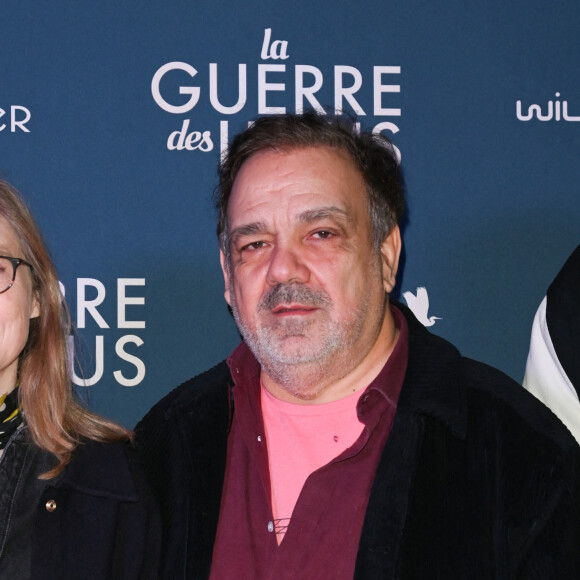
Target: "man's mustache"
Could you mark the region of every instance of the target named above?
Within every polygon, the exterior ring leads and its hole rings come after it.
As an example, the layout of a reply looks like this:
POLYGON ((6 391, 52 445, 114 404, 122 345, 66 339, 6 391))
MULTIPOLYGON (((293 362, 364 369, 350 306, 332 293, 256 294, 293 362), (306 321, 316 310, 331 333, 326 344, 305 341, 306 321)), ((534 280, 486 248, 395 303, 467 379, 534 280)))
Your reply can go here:
POLYGON ((258 311, 270 311, 281 304, 286 304, 297 303, 304 306, 317 307, 323 307, 331 304, 331 299, 323 290, 316 290, 302 284, 293 283, 289 284, 280 283, 270 289, 260 300, 258 307, 258 311))

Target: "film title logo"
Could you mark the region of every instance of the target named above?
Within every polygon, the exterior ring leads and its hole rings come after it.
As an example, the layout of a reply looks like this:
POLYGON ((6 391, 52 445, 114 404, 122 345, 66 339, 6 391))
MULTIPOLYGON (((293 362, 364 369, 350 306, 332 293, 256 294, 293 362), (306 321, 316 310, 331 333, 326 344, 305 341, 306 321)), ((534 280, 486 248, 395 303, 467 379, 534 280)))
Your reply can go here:
MULTIPOLYGON (((401 117, 401 107, 384 105, 389 96, 400 94, 401 86, 397 81, 401 71, 400 66, 372 66, 372 78, 353 66, 335 65, 330 73, 315 66, 304 64, 289 65, 283 62, 260 62, 250 71, 257 93, 257 115, 287 113, 287 107, 274 104, 293 89, 294 111, 299 114, 306 108, 311 108, 323 114, 327 112, 320 102, 324 93, 326 103, 330 94, 334 102, 333 113, 338 114, 350 108, 358 117, 371 114, 375 117, 401 117), (366 103, 361 95, 361 89, 371 84, 370 98, 366 103)), ((152 96, 158 106, 166 112, 177 115, 189 113, 204 99, 208 99, 211 107, 220 114, 229 116, 241 113, 248 104, 249 77, 247 64, 241 63, 237 65, 237 79, 220 78, 218 63, 208 63, 206 87, 203 82, 195 82, 203 75, 190 63, 175 61, 162 65, 154 74, 151 84, 152 96), (227 104, 219 91, 219 86, 237 86, 237 93, 227 104)), ((166 145, 169 150, 212 151, 218 142, 222 153, 228 147, 228 120, 219 121, 219 137, 210 129, 194 128, 191 118, 184 118, 180 127, 169 134, 166 145)), ((264 34, 260 55, 261 61, 287 61, 290 57, 288 40, 272 40, 272 29, 266 28, 264 34)), ((372 129, 376 134, 385 131, 395 134, 400 130, 394 121, 390 120, 377 123, 372 129)))
MULTIPOLYGON (((99 309, 104 303, 107 296, 105 285, 99 280, 92 278, 78 278, 76 288, 76 328, 80 330, 87 328, 88 323, 95 324, 103 332, 95 336, 94 350, 90 359, 94 364, 94 369, 87 369, 84 363, 80 377, 75 368, 75 336, 68 337, 69 358, 71 362, 73 382, 79 386, 92 386, 99 382, 105 373, 105 355, 107 338, 107 349, 111 349, 111 338, 114 342, 114 352, 122 368, 114 368, 112 375, 118 384, 127 387, 135 387, 145 379, 146 367, 142 359, 133 352, 145 343, 138 335, 132 332, 119 336, 104 318, 99 309), (107 329, 113 331, 108 334, 107 329)), ((116 310, 116 329, 121 331, 145 329, 147 323, 140 318, 142 314, 135 308, 144 306, 146 299, 142 296, 132 296, 136 291, 130 291, 128 287, 145 286, 145 278, 118 278, 117 283, 116 310)), ((81 361, 85 363, 85 356, 80 356, 81 361)), ((64 286, 60 286, 64 297, 64 286)))

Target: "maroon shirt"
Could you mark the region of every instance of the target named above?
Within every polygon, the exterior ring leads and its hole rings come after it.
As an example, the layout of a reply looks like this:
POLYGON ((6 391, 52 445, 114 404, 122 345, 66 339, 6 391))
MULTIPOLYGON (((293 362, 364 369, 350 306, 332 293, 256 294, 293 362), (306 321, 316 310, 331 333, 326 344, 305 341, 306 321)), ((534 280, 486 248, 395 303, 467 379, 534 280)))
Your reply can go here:
POLYGON ((214 580, 237 579, 349 579, 353 577, 360 536, 375 471, 390 430, 406 369, 408 348, 408 331, 405 319, 395 307, 391 307, 400 334, 394 350, 376 379, 362 392, 357 405, 357 415, 364 427, 357 441, 332 461, 311 474, 306 481, 294 509, 289 527, 281 544, 277 543, 270 501, 271 497, 267 450, 261 411, 260 390, 260 366, 244 343, 240 344, 227 360, 235 385, 235 413, 229 437, 224 485, 210 578, 214 580))

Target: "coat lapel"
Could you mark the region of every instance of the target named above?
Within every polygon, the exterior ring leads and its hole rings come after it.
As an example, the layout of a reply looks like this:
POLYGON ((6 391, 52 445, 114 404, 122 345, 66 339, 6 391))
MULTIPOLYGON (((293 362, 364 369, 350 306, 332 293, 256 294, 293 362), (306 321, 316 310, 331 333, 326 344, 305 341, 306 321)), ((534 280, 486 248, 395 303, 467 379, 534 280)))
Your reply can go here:
POLYGON ((466 400, 458 374, 460 354, 452 345, 426 331, 405 306, 396 304, 406 317, 409 330, 409 349, 407 370, 392 428, 381 457, 374 480, 361 537, 354 579, 385 578, 398 578, 400 565, 402 541, 408 514, 410 498, 415 484, 415 474, 426 428, 426 418, 431 417, 442 423, 457 436, 464 438, 466 429, 466 400))

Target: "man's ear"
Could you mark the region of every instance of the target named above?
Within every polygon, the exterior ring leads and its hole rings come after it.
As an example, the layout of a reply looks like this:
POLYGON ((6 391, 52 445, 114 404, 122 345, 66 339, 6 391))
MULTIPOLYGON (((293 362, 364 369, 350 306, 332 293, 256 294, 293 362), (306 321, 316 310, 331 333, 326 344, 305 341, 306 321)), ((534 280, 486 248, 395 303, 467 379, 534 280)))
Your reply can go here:
POLYGON ((402 244, 399 226, 395 225, 383 242, 381 248, 382 259, 383 281, 385 291, 389 294, 393 289, 396 282, 396 276, 398 269, 399 260, 402 244))
POLYGON ((225 285, 224 296, 227 303, 231 306, 230 295, 230 271, 228 261, 227 263, 228 259, 225 255, 220 248, 220 262, 224 278, 225 285))

